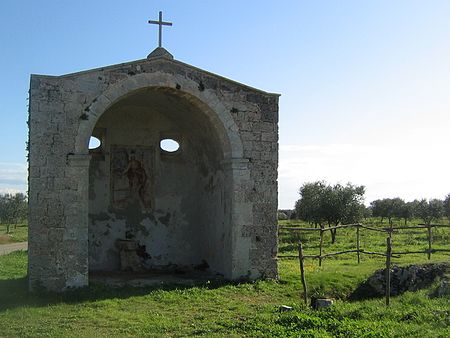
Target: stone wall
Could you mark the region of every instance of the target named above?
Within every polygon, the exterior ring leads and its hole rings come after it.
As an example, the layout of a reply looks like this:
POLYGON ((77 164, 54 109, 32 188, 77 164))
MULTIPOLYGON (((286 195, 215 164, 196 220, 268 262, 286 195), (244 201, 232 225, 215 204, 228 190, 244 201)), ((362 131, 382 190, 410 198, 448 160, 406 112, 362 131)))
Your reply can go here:
POLYGON ((217 137, 222 150, 221 158, 225 179, 230 182, 229 207, 226 218, 229 230, 224 236, 224 245, 229 248, 229 261, 225 262, 226 277, 230 279, 276 277, 277 228, 276 223, 277 198, 278 132, 278 95, 262 92, 163 56, 59 77, 32 75, 30 86, 29 131, 29 221, 30 225, 29 248, 29 275, 30 289, 40 286, 50 290, 61 291, 68 287, 88 285, 88 196, 90 155, 87 147, 89 139, 99 119, 113 104, 135 92, 147 88, 169 88, 178 97, 193 103, 202 113, 217 137))

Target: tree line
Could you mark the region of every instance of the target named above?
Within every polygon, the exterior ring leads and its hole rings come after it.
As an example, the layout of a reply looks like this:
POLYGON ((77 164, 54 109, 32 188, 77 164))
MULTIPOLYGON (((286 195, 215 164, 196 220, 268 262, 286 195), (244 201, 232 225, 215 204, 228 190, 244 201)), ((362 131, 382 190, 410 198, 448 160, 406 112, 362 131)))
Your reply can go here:
MULTIPOLYGON (((360 222, 363 218, 374 217, 379 217, 381 224, 386 219, 391 226, 394 219, 402 219, 405 223, 414 218, 418 218, 427 224, 441 220, 445 215, 450 221, 450 193, 443 200, 435 199, 428 200, 424 199, 407 202, 400 198, 385 198, 372 201, 367 208, 364 204, 365 187, 354 185, 350 183, 343 185, 339 184, 331 185, 323 181, 317 181, 303 184, 299 191, 300 197, 296 202, 294 210, 280 210, 278 214, 280 219, 299 219, 313 224, 317 227, 323 227, 327 225, 330 227, 340 224, 347 224, 360 222)), ((332 243, 335 243, 336 231, 336 230, 331 231, 332 243)))
POLYGON ((0 194, 0 224, 5 224, 6 226, 7 233, 10 233, 10 228, 13 224, 15 228, 18 223, 24 221, 27 217, 28 202, 26 195, 22 193, 10 194, 6 194, 0 194))
POLYGON ((427 200, 426 199, 416 200, 410 202, 406 202, 400 198, 391 198, 379 199, 371 202, 369 209, 373 217, 379 217, 382 224, 384 219, 388 220, 389 225, 392 225, 394 218, 399 219, 403 219, 406 226, 408 221, 414 218, 419 218, 426 224, 430 224, 433 222, 437 222, 446 216, 450 221, 450 194, 448 194, 444 200, 435 199, 427 200))

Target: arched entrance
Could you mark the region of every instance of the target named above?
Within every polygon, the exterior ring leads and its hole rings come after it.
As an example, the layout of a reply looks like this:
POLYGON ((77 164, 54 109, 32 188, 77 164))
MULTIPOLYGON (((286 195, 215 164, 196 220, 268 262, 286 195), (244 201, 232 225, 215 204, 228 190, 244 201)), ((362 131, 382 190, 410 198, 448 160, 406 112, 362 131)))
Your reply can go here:
POLYGON ((230 257, 230 220, 232 179, 225 167, 228 144, 218 135, 217 128, 208 116, 208 108, 195 98, 171 88, 149 87, 133 91, 116 101, 97 120, 92 135, 101 140, 101 145, 90 151, 91 156, 89 174, 89 270, 98 272, 127 270, 198 275, 203 272, 216 277, 226 275, 230 257), (171 142, 178 145, 178 149, 172 148, 164 149, 164 144, 171 142))

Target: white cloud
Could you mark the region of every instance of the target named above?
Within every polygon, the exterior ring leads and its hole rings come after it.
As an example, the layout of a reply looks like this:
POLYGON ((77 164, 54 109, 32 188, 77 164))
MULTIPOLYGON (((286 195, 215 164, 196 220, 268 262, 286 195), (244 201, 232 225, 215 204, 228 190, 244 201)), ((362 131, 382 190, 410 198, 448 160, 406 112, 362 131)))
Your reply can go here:
POLYGON ((292 208, 298 197, 298 189, 303 183, 319 180, 325 180, 330 183, 352 183, 366 186, 366 201, 369 202, 377 198, 398 196, 407 200, 418 198, 443 198, 450 190, 450 180, 448 174, 449 161, 445 156, 445 144, 436 144, 432 147, 421 145, 407 145, 398 143, 391 146, 354 145, 348 144, 306 145, 280 145, 279 183, 279 202, 280 208, 292 208))
POLYGON ((0 162, 0 193, 7 193, 26 192, 27 188, 27 168, 26 164, 20 163, 10 163, 0 162))

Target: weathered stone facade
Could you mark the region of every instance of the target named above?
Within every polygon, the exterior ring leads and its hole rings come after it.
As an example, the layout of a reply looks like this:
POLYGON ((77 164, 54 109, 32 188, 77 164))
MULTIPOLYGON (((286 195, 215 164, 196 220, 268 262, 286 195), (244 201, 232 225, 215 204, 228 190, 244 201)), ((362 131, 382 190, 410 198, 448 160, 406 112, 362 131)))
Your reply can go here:
POLYGON ((254 89, 174 60, 167 51, 159 48, 146 59, 62 76, 31 75, 29 118, 29 283, 31 291, 38 286, 55 291, 88 285, 90 270, 118 269, 119 254, 114 242, 131 234, 142 247, 149 267, 174 264, 193 265, 207 261, 207 265, 213 272, 231 280, 242 279, 276 278, 277 229, 278 95, 254 89), (149 186, 148 211, 134 202, 114 205, 113 176, 126 181, 126 174, 112 172, 115 150, 135 155, 135 148, 149 158, 145 176, 149 186), (166 155, 159 147, 159 140, 171 136, 181 143, 181 152, 166 155), (88 144, 92 134, 103 141, 100 149, 89 151, 88 144))

